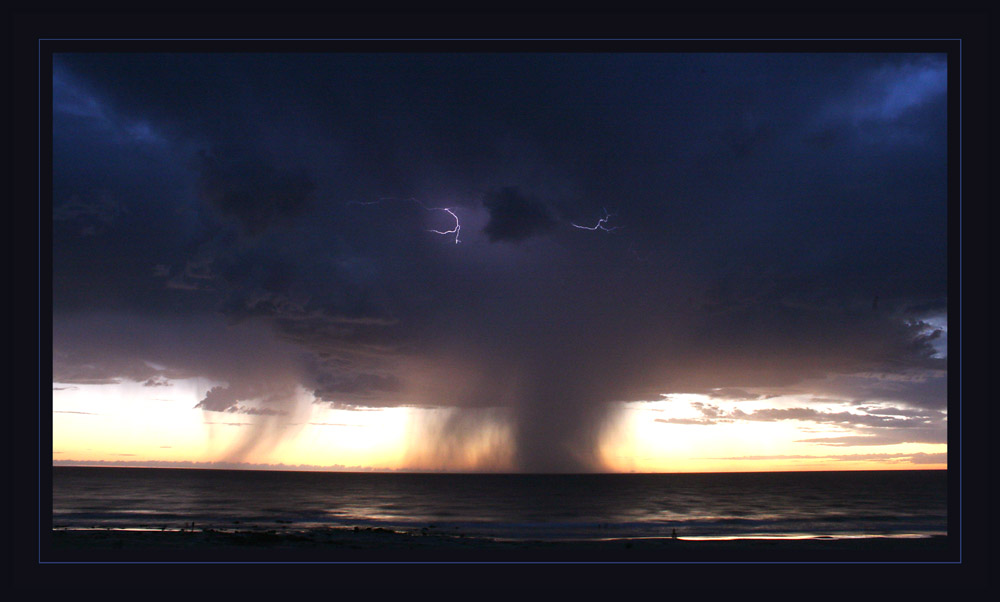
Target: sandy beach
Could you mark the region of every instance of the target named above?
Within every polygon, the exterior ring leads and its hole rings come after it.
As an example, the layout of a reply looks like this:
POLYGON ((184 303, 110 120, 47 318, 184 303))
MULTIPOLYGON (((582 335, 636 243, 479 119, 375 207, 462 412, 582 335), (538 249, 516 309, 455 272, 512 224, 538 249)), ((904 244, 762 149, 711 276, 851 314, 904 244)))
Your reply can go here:
POLYGON ((50 550, 53 561, 157 562, 248 562, 253 561, 286 562, 694 562, 870 562, 874 561, 905 562, 950 560, 949 543, 947 537, 909 538, 687 540, 683 538, 649 538, 576 541, 510 541, 433 533, 430 529, 417 534, 400 533, 378 528, 301 530, 297 531, 262 530, 220 531, 210 529, 181 531, 87 530, 53 530, 50 550))

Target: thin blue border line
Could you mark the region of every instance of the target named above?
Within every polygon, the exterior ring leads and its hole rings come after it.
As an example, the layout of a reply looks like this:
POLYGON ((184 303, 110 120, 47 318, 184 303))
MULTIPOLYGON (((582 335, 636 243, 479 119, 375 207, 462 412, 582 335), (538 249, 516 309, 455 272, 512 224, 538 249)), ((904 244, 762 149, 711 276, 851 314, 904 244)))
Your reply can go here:
POLYGON ((39 38, 39 41, 220 41, 224 42, 229 41, 891 41, 961 41, 961 38, 39 38))
MULTIPOLYGON (((38 331, 38 375, 39 381, 38 404, 38 463, 37 467, 38 475, 38 499, 41 500, 41 426, 42 422, 41 417, 42 408, 41 391, 41 351, 42 347, 41 336, 41 212, 42 198, 41 139, 41 54, 42 40, 38 40, 38 56, 37 83, 39 103, 37 110, 38 178, 38 255, 39 259, 38 266, 38 321, 37 325, 38 331)), ((41 529, 38 529, 38 559, 41 564, 41 529)), ((39 502, 38 513, 38 524, 41 528, 41 507, 39 502)))
POLYGON ((945 562, 923 561, 908 562, 892 561, 838 561, 834 562, 806 561, 773 562, 763 561, 717 561, 713 562, 683 561, 560 561, 456 561, 449 562, 421 561, 383 561, 379 562, 351 561, 338 562, 334 561, 248 561, 244 562, 228 561, 207 561, 203 562, 185 561, 132 561, 112 562, 90 561, 52 561, 42 564, 120 564, 137 565, 160 564, 178 565, 197 564, 220 565, 235 565, 292 564, 296 565, 307 564, 313 565, 324 564, 366 565, 377 564, 389 565, 404 564, 436 565, 441 564, 478 565, 516 565, 520 564, 531 565, 537 564, 554 565, 599 564, 622 565, 642 564, 647 565, 672 564, 753 564, 757 565, 788 564, 804 565, 815 564, 836 564, 840 565, 869 564, 960 564, 954 561, 945 562))
MULTIPOLYGON (((41 42, 46 41, 339 41, 957 41, 959 46, 959 303, 962 295, 962 160, 962 38, 38 38, 38 94, 41 99, 41 42)), ((959 561, 935 561, 807 562, 787 561, 769 562, 747 561, 719 562, 659 561, 615 562, 588 561, 572 562, 473 562, 449 561, 435 562, 423 561, 377 562, 331 561, 283 562, 183 562, 155 561, 145 562, 41 561, 41 529, 38 535, 39 564, 302 564, 596 564, 962 564, 962 540, 963 516, 959 510, 959 561)), ((38 217, 38 254, 40 258, 41 239, 41 112, 38 108, 38 186, 39 194, 38 217)), ((959 349, 959 448, 962 452, 962 380, 961 349, 959 349)), ((38 481, 38 494, 41 499, 41 391, 39 388, 38 431, 39 444, 38 481)), ((41 314, 41 266, 39 261, 38 283, 39 305, 38 315, 39 365, 39 383, 41 375, 41 340, 40 336, 41 314)), ((962 465, 960 452, 959 473, 959 507, 962 500, 962 465)), ((959 307, 959 340, 962 340, 962 315, 959 307)), ((40 505, 38 511, 38 523, 42 522, 40 505)))
POLYGON ((962 164, 962 104, 963 80, 962 65, 963 61, 962 52, 962 42, 959 38, 959 105, 958 109, 959 117, 959 125, 958 134, 959 140, 958 151, 959 181, 958 185, 959 191, 959 299, 958 307, 959 321, 959 347, 958 351, 959 385, 959 398, 958 402, 959 410, 959 465, 958 469, 959 475, 959 531, 958 535, 959 543, 959 560, 961 564, 963 548, 962 542, 963 522, 962 502, 963 482, 962 460, 963 454, 962 415, 962 360, 961 343, 963 338, 962 331, 962 186, 963 179, 962 164))

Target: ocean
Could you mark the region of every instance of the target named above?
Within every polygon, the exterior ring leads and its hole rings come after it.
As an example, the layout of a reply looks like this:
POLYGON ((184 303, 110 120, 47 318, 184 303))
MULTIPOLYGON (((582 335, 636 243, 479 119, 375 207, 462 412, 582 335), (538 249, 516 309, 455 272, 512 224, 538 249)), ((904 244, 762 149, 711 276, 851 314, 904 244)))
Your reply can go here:
POLYGON ((181 530, 185 529, 301 531, 332 528, 379 528, 408 533, 457 534, 507 540, 594 540, 620 538, 664 538, 705 539, 923 537, 947 534, 947 471, 815 472, 680 474, 597 474, 563 475, 305 472, 86 467, 52 467, 52 525, 54 529, 181 530))

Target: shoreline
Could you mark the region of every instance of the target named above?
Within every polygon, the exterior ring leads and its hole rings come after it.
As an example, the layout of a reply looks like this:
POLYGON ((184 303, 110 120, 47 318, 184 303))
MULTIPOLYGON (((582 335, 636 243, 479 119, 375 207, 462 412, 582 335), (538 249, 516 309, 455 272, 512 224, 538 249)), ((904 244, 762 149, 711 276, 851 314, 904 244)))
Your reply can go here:
POLYGON ((822 537, 794 538, 701 539, 636 537, 581 540, 506 540, 461 535, 411 534, 372 527, 368 528, 297 531, 259 530, 226 530, 146 531, 111 529, 56 529, 50 532, 51 539, 43 547, 54 562, 378 562, 680 562, 947 562, 953 560, 952 543, 947 536, 911 537, 888 537, 882 536, 839 538, 822 537))

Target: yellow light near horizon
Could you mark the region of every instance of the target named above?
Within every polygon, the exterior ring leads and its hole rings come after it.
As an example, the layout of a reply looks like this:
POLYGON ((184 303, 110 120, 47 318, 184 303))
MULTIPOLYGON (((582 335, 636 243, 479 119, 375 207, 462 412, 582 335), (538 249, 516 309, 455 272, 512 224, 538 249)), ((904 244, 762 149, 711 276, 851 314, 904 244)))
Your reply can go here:
POLYGON ((393 469, 399 466, 404 452, 402 442, 412 408, 376 408, 364 410, 345 410, 329 408, 318 404, 312 404, 308 421, 295 438, 286 438, 270 457, 270 461, 293 465, 325 466, 340 469, 393 469))
POLYGON ((693 403, 708 404, 724 410, 739 407, 747 412, 766 407, 802 407, 802 399, 770 399, 757 402, 724 402, 701 395, 678 395, 662 401, 623 404, 627 416, 617 438, 605 442, 602 448, 609 470, 625 472, 727 472, 817 470, 946 469, 946 462, 912 463, 907 456, 923 454, 930 456, 945 454, 946 444, 909 443, 890 445, 835 447, 802 441, 806 439, 852 434, 837 426, 794 420, 717 422, 709 424, 686 424, 657 421, 677 419, 691 422, 707 418, 693 403))
POLYGON ((199 463, 225 462, 367 468, 394 468, 400 463, 403 453, 402 444, 410 408, 394 408, 365 411, 334 410, 313 402, 314 398, 301 390, 298 400, 284 408, 290 413, 281 417, 197 410, 193 408, 209 388, 221 384, 178 380, 169 387, 145 387, 140 383, 57 386, 53 393, 53 459, 89 462, 176 462, 199 463))
POLYGON ((148 460, 170 462, 198 461, 205 452, 207 438, 213 445, 222 445, 236 435, 221 428, 206 438, 203 412, 191 409, 208 388, 218 383, 197 379, 173 381, 172 387, 145 387, 140 383, 126 382, 108 385, 71 385, 59 387, 53 391, 53 452, 55 460, 65 459, 108 462, 148 460))
MULTIPOLYGON (((267 416, 195 410, 194 405, 215 382, 174 380, 171 387, 145 387, 138 383, 61 387, 53 393, 53 459, 82 462, 243 463, 258 467, 346 470, 380 470, 509 471, 515 469, 513 420, 503 409, 467 410, 402 407, 350 410, 330 408, 302 389, 284 416, 267 416)), ((657 420, 700 421, 706 417, 698 404, 709 404, 728 413, 737 407, 749 413, 756 409, 804 406, 802 398, 725 402, 702 396, 672 396, 667 400, 621 404, 619 418, 607 424, 597 450, 604 470, 620 472, 715 472, 813 470, 942 469, 947 445, 923 443, 838 447, 802 441, 806 439, 854 434, 840 426, 799 420, 754 421, 738 420, 707 425, 670 423, 657 420)))

